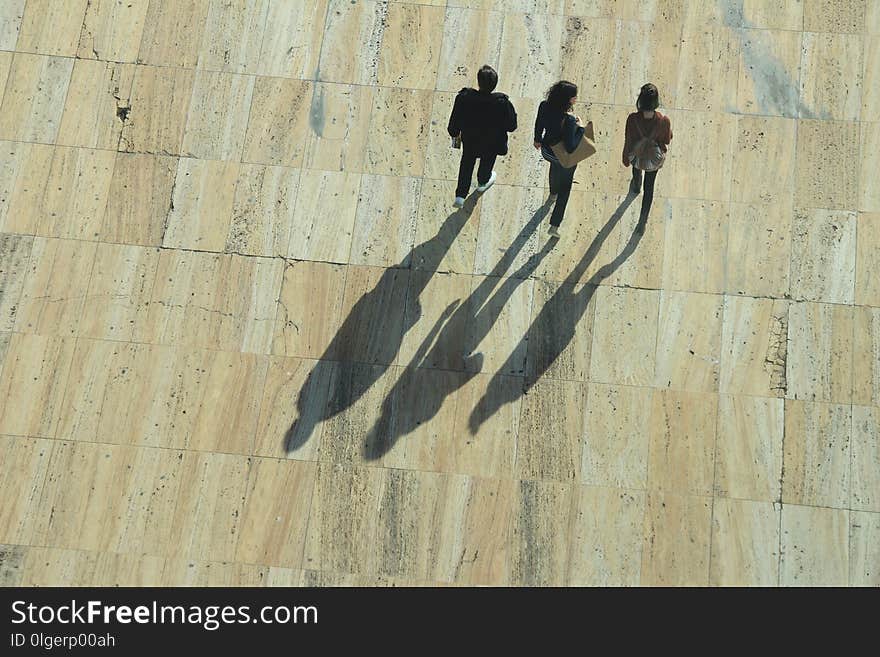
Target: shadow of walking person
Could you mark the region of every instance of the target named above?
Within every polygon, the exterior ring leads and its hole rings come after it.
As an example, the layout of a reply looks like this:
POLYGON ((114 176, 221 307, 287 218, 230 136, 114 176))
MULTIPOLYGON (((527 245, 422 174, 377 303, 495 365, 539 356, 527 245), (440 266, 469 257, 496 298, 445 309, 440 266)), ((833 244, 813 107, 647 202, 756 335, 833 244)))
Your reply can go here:
POLYGON ((599 283, 610 276, 633 254, 644 233, 644 221, 640 220, 629 240, 619 255, 611 262, 603 266, 584 284, 579 286, 579 281, 598 254, 603 244, 635 198, 635 194, 628 194, 593 240, 581 260, 544 306, 532 322, 517 348, 513 352, 499 373, 495 375, 470 415, 469 422, 470 434, 475 435, 479 428, 503 406, 514 401, 529 391, 565 349, 573 338, 579 322, 585 313, 599 283), (522 388, 510 386, 500 374, 509 368, 530 342, 539 345, 531 351, 537 356, 537 361, 528 365, 522 388))
POLYGON ((400 437, 407 435, 436 415, 447 397, 463 386, 482 370, 483 353, 474 353, 489 332, 516 289, 529 278, 559 241, 550 239, 539 252, 534 254, 513 274, 499 281, 516 259, 549 211, 549 204, 544 204, 522 229, 491 272, 485 277, 464 302, 455 301, 447 307, 424 340, 383 402, 381 415, 368 435, 364 445, 364 457, 368 460, 378 459, 390 450, 400 437), (451 363, 453 371, 424 368, 437 363, 451 363), (424 377, 430 377, 430 385, 419 385, 424 377))
POLYGON ((297 399, 298 416, 286 433, 284 439, 284 449, 289 453, 303 446, 308 440, 318 424, 346 410, 360 399, 391 365, 400 349, 404 336, 421 318, 420 295, 470 217, 480 196, 474 193, 467 200, 464 206, 448 216, 435 236, 413 248, 398 266, 385 269, 377 284, 356 302, 302 386, 297 399), (326 361, 338 361, 344 364, 339 376, 329 378, 326 361), (320 388, 328 384, 328 378, 332 381, 329 399, 324 405, 320 388), (410 271, 417 268, 428 274, 411 278, 410 271), (415 310, 403 312, 407 305, 415 310))

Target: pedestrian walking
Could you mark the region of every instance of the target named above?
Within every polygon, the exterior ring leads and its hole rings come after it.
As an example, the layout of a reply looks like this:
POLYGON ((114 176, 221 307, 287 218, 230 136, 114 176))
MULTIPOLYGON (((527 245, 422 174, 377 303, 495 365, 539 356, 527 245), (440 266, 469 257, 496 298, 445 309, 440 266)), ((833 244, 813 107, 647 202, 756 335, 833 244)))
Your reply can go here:
POLYGON ((498 82, 498 74, 491 66, 483 65, 477 73, 478 89, 464 88, 457 94, 448 125, 448 132, 453 141, 453 147, 462 149, 454 207, 462 207, 470 189, 476 159, 480 160, 477 174, 478 192, 484 192, 495 183, 497 176, 493 168, 497 156, 508 154, 508 133, 517 130, 517 114, 507 95, 494 91, 498 82))
MULTIPOLYGON (((535 121, 534 134, 534 147, 540 151, 543 158, 550 163, 549 176, 550 195, 547 201, 555 204, 550 220, 549 234, 557 239, 560 235, 559 230, 570 195, 577 163, 572 164, 568 156, 576 152, 584 137, 585 129, 579 117, 572 112, 577 99, 578 89, 576 85, 568 81, 563 80, 554 84, 549 90, 545 100, 540 103, 535 121), (567 162, 560 162, 560 156, 564 156, 567 162)), ((590 138, 590 144, 585 143, 583 157, 579 154, 574 160, 578 160, 595 152, 590 138)))
POLYGON ((632 179, 630 185, 630 193, 639 194, 644 171, 644 192, 639 220, 637 229, 643 232, 652 203, 656 176, 665 161, 668 145, 671 141, 673 134, 669 118, 656 111, 660 103, 659 92, 655 85, 649 83, 642 86, 636 103, 637 111, 630 114, 627 119, 625 129, 625 139, 622 157, 624 166, 633 166, 632 179))

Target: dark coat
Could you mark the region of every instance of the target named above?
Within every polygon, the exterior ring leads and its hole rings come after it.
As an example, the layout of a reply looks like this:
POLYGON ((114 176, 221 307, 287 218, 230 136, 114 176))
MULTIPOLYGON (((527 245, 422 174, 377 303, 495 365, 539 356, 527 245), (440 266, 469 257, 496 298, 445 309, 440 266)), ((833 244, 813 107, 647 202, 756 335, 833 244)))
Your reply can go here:
POLYGON ((456 96, 447 130, 450 136, 455 138, 460 132, 465 147, 479 154, 494 155, 506 155, 508 151, 507 134, 517 129, 517 116, 514 108, 507 95, 498 92, 484 93, 472 88, 463 88, 456 96))

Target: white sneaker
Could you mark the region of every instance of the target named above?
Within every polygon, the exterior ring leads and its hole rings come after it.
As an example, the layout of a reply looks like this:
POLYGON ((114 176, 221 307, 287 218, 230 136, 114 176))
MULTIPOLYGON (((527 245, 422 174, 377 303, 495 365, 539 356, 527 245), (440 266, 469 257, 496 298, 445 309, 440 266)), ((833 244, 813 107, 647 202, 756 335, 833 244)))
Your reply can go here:
POLYGON ((497 178, 497 175, 495 171, 492 171, 489 180, 483 185, 478 186, 475 191, 482 193, 489 189, 495 182, 497 178))
POLYGON ((548 233, 551 237, 559 239, 561 237, 558 227, 556 226, 551 225, 549 228, 548 233))
POLYGON ((463 207, 465 200, 463 197, 455 197, 455 199, 453 205, 454 207, 459 208, 463 207))

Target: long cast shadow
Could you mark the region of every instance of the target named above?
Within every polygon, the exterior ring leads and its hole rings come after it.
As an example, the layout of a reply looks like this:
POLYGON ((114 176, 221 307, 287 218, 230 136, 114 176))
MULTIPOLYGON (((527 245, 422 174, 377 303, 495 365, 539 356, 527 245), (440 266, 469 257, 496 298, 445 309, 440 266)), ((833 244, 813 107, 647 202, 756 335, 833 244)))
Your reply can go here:
POLYGON ((474 352, 489 332, 516 289, 533 274, 541 262, 556 245, 557 240, 550 240, 512 275, 499 282, 499 278, 505 274, 549 211, 549 204, 544 204, 523 227, 493 269, 463 302, 455 301, 447 307, 420 345, 415 354, 383 401, 381 415, 367 436, 363 452, 366 460, 375 460, 388 452, 398 440, 435 416, 448 396, 463 386, 482 370, 483 354, 474 352), (429 378, 428 385, 418 385, 423 377, 429 378))
POLYGON ((628 194, 594 239, 577 265, 543 307, 531 324, 518 346, 492 380, 470 415, 469 422, 470 433, 475 435, 481 425, 505 405, 513 402, 529 391, 565 349, 573 338, 580 320, 585 313, 599 283, 613 274, 634 252, 643 234, 645 220, 640 220, 625 247, 614 260, 600 268, 579 290, 575 291, 583 274, 595 259, 604 243, 636 196, 628 194), (530 342, 541 346, 533 350, 539 357, 538 362, 528 363, 522 387, 510 386, 503 375, 515 362, 530 342))
POLYGON ((284 435, 284 448, 289 453, 305 445, 318 424, 346 410, 365 394, 390 366, 401 346, 404 336, 421 318, 420 296, 456 238, 470 217, 479 198, 479 194, 473 194, 466 201, 464 206, 448 216, 435 236, 413 248, 398 266, 385 269, 377 284, 357 301, 315 366, 310 372, 298 395, 297 403, 298 417, 284 435), (333 403, 323 403, 320 391, 327 378, 326 361, 369 364, 375 366, 360 368, 357 376, 336 378, 336 386, 345 390, 329 391, 333 403), (410 276, 415 267, 424 271, 425 276, 410 276), (405 312, 408 305, 415 309, 411 312, 405 312), (317 408, 314 403, 315 396, 319 399, 317 408))

